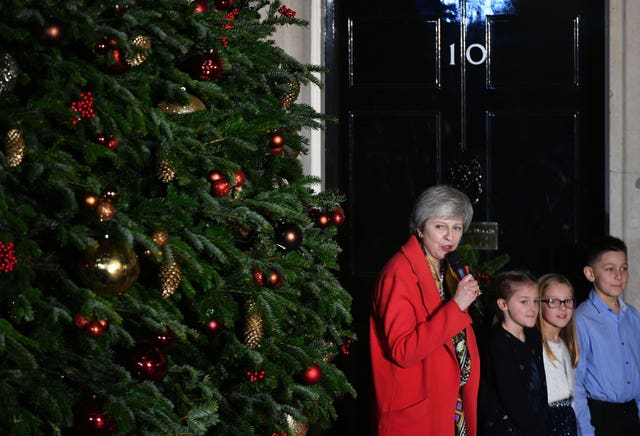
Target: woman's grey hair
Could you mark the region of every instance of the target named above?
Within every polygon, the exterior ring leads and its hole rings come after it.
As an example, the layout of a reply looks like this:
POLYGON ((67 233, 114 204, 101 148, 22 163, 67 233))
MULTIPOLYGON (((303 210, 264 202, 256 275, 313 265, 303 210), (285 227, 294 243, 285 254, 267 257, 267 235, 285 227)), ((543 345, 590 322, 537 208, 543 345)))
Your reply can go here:
POLYGON ((462 218, 465 232, 470 225, 473 215, 473 209, 470 200, 464 193, 457 189, 446 185, 435 185, 425 190, 415 201, 410 217, 409 225, 410 233, 413 234, 418 230, 422 230, 424 224, 428 219, 437 217, 442 218, 462 218))

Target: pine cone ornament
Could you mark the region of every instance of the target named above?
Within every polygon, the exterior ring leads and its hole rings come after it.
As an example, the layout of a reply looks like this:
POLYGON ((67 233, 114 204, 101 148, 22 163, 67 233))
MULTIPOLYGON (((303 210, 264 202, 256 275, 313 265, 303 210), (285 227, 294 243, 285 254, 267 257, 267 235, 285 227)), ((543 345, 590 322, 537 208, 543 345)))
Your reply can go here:
POLYGON ((300 89, 300 84, 297 82, 289 82, 288 85, 291 89, 291 91, 287 93, 282 97, 281 102, 282 107, 287 110, 291 109, 291 108, 297 99, 299 95, 300 89))
POLYGON ((246 312, 244 338, 244 341, 247 346, 252 349, 256 348, 264 337, 264 323, 257 309, 255 302, 252 300, 248 300, 245 305, 246 312))
POLYGON ((9 167, 16 167, 23 161, 26 145, 21 131, 17 129, 12 129, 7 132, 6 139, 6 153, 9 167))
POLYGON ((142 35, 138 35, 131 41, 131 45, 136 53, 132 57, 125 60, 129 66, 137 66, 143 63, 148 57, 150 53, 152 44, 150 38, 146 36, 142 35))
POLYGON ((171 163, 168 159, 162 159, 159 163, 157 173, 159 180, 164 183, 168 183, 172 181, 175 177, 176 173, 171 163))
POLYGON ((182 272, 180 268, 175 262, 171 264, 163 264, 160 268, 159 275, 160 279, 160 283, 162 294, 162 298, 166 299, 173 295, 180 283, 182 275, 182 272))

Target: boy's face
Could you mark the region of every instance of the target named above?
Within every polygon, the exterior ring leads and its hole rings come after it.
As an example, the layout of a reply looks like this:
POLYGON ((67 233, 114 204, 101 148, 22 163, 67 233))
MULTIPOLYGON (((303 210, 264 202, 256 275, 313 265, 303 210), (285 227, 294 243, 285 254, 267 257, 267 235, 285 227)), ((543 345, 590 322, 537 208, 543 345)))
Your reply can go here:
POLYGON ((594 286, 595 291, 605 297, 614 298, 621 296, 626 287, 628 279, 628 268, 627 257, 625 253, 620 251, 609 251, 604 253, 590 266, 586 266, 584 269, 585 276, 594 286))

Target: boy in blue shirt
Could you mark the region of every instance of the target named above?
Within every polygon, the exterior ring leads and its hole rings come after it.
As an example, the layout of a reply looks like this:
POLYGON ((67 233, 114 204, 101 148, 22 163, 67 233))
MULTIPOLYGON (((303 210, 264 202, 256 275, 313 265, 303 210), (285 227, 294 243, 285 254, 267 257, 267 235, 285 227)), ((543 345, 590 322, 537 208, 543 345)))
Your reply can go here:
POLYGON ((579 305, 575 314, 578 333, 580 356, 575 373, 576 380, 574 406, 581 436, 618 436, 640 435, 640 420, 638 412, 640 401, 640 315, 636 308, 624 302, 622 298, 628 279, 627 247, 623 241, 610 235, 591 243, 586 254, 586 265, 583 270, 585 277, 594 285, 587 299, 579 305))

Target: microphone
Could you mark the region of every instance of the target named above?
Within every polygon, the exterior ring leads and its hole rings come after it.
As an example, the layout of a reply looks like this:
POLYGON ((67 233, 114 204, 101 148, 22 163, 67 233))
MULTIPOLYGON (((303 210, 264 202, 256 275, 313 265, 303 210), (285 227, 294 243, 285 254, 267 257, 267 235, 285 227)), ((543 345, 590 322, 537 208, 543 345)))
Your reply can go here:
MULTIPOLYGON (((467 271, 463 261, 457 251, 451 251, 446 254, 446 258, 450 266, 455 273, 458 279, 460 280, 467 275, 467 271)), ((481 317, 485 316, 484 315, 480 302, 477 297, 472 304, 472 305, 481 317)))

